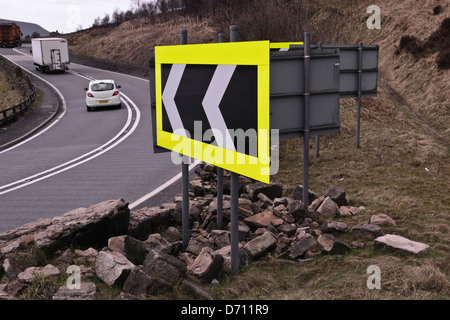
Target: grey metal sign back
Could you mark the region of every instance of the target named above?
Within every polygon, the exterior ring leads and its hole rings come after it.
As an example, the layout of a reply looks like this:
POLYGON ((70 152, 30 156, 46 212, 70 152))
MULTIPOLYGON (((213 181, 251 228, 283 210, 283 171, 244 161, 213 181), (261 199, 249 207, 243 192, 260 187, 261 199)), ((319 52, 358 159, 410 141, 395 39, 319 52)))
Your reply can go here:
MULTIPOLYGON (((304 114, 305 80, 303 76, 305 71, 304 50, 291 50, 289 51, 271 51, 270 80, 270 115, 271 129, 280 129, 280 138, 290 138, 303 136, 304 126, 304 114)), ((311 135, 338 133, 340 129, 340 63, 339 50, 334 49, 320 50, 311 50, 310 65, 310 105, 309 122, 311 135)))
MULTIPOLYGON (((311 50, 315 50, 322 51, 335 49, 339 50, 340 60, 340 90, 341 98, 357 97, 359 89, 358 84, 359 79, 358 78, 359 71, 361 70, 361 96, 377 96, 378 63, 379 45, 322 45, 318 45, 311 45, 311 50), (360 58, 359 53, 361 52, 361 67, 359 64, 360 58)), ((298 45, 291 45, 289 50, 302 50, 304 46, 298 45)))

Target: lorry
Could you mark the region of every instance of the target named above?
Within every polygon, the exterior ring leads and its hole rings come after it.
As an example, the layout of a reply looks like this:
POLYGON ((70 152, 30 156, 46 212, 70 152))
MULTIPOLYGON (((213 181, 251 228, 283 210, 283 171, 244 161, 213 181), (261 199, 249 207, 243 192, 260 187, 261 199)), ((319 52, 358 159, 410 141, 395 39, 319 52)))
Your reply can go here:
POLYGON ((68 66, 70 63, 68 45, 67 39, 63 38, 33 38, 32 41, 32 51, 34 64, 37 70, 43 73, 52 71, 56 71, 63 72, 68 69, 68 66))
POLYGON ((21 46, 21 31, 19 26, 14 23, 0 23, 0 47, 9 47, 13 48, 16 47, 21 46))

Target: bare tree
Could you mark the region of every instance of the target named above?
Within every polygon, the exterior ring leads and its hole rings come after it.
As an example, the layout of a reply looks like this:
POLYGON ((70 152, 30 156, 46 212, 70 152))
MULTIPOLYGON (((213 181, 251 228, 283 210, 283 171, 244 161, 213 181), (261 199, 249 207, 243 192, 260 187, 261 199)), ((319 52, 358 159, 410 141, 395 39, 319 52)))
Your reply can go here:
POLYGON ((124 13, 118 8, 116 8, 112 15, 112 23, 117 24, 122 24, 120 23, 124 22, 124 13))
POLYGON ((102 25, 105 26, 109 25, 110 21, 110 17, 109 14, 105 14, 105 16, 102 21, 102 25))

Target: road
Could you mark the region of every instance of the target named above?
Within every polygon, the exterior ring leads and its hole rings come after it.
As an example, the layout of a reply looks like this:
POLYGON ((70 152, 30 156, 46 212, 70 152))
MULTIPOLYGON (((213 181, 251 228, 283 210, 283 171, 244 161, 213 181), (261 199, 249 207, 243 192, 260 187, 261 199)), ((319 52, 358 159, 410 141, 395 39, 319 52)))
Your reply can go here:
POLYGON ((182 192, 179 180, 181 167, 172 163, 169 153, 153 154, 152 139, 149 84, 147 80, 71 63, 69 72, 61 74, 43 74, 35 70, 31 57, 26 54, 29 48, 21 48, 22 54, 11 49, 0 49, 0 54, 14 61, 25 69, 51 83, 61 94, 65 103, 59 116, 38 134, 24 143, 0 152, 0 233, 41 218, 51 218, 76 208, 85 207, 107 200, 121 198, 130 203, 130 208, 135 209, 145 205, 157 205, 163 201, 170 201, 174 194, 182 192), (100 79, 114 79, 122 88, 124 106, 120 109, 110 109, 92 112, 86 110, 84 88, 88 86, 89 78, 100 79))

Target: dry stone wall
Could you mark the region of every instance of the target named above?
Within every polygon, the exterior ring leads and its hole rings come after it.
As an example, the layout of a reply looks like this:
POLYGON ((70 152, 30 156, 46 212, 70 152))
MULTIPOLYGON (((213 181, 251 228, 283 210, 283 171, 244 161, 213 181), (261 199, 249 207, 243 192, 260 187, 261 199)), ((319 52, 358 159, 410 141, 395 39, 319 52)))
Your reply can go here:
MULTIPOLYGON (((174 202, 151 208, 144 208, 130 212, 127 202, 121 199, 105 201, 87 208, 80 208, 51 219, 42 219, 0 234, 0 299, 30 299, 30 285, 37 276, 40 280, 67 277, 67 284, 47 292, 44 298, 57 300, 84 299, 102 299, 94 280, 99 279, 106 284, 123 288, 117 299, 136 299, 171 292, 175 287, 194 299, 213 299, 212 295, 202 285, 216 280, 231 271, 230 232, 228 226, 230 214, 229 196, 224 195, 224 230, 217 228, 217 202, 215 196, 215 168, 204 164, 198 171, 198 179, 191 181, 189 214, 191 239, 185 252, 181 243, 181 197, 175 197, 174 202), (76 275, 81 282, 77 287, 74 281, 76 275), (73 266, 76 273, 66 272, 73 266)), ((397 223, 387 215, 374 215, 369 218, 365 217, 366 208, 348 206, 345 192, 336 186, 332 186, 322 197, 309 190, 309 200, 311 205, 307 208, 299 197, 302 193, 302 186, 297 186, 291 197, 285 196, 284 185, 277 183, 265 184, 240 177, 239 217, 239 262, 241 267, 268 254, 291 260, 318 258, 324 254, 346 254, 364 245, 373 245, 376 250, 398 250, 412 254, 427 254, 431 247, 396 235, 385 234, 381 227, 397 223), (345 221, 345 216, 359 215, 364 222, 351 227, 345 221), (351 234, 354 239, 351 243, 341 240, 340 235, 345 233, 351 234)))

